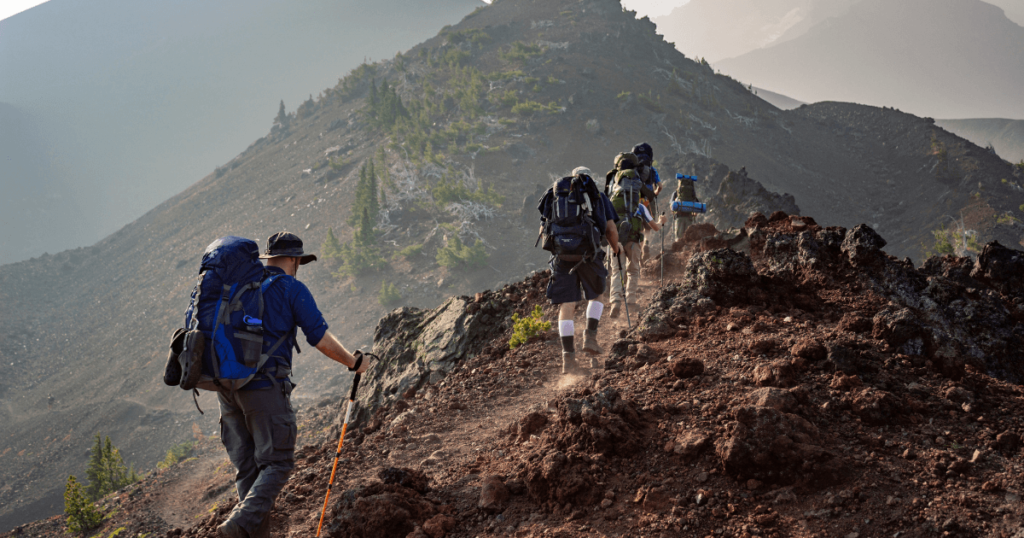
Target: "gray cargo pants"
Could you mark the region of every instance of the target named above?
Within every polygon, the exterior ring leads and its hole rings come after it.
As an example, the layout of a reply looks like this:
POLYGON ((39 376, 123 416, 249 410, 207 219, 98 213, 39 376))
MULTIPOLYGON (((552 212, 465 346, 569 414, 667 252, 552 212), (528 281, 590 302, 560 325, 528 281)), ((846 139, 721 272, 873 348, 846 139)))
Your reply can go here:
POLYGON ((674 239, 678 241, 683 238, 683 236, 687 228, 693 224, 694 220, 694 214, 690 213, 675 212, 673 225, 674 231, 674 239))
POLYGON ((262 521, 268 516, 276 497, 285 484, 294 466, 294 452, 297 430, 296 417, 288 397, 280 387, 270 387, 265 389, 241 390, 231 393, 219 392, 221 437, 230 460, 236 469, 236 486, 239 502, 228 517, 243 528, 250 536, 254 536, 262 521))

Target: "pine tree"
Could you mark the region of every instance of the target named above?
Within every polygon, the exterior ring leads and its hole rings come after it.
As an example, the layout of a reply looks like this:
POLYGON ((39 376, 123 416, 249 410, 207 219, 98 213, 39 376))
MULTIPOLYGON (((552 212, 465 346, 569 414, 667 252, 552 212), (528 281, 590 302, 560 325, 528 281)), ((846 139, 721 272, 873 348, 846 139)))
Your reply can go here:
POLYGON ((329 228, 326 238, 321 246, 321 257, 325 259, 331 259, 336 258, 341 255, 341 245, 340 243, 334 234, 333 228, 329 228))
POLYGON ((376 232, 369 214, 368 208, 363 208, 362 216, 360 220, 359 227, 356 234, 355 241, 356 248, 368 248, 373 246, 376 241, 376 232))
POLYGON ((87 468, 87 475, 89 482, 86 491, 90 500, 97 500, 109 493, 120 489, 138 480, 138 476, 134 471, 134 467, 130 470, 125 464, 119 450, 113 446, 111 439, 107 436, 104 442, 98 433, 95 438, 87 468))
POLYGON ((103 443, 100 435, 96 434, 87 468, 87 477, 89 482, 86 489, 89 499, 95 500, 101 498, 106 492, 110 491, 109 485, 106 481, 106 475, 104 461, 103 443))
POLYGON ((279 109, 278 113, 275 119, 275 122, 284 125, 287 123, 287 115, 285 105, 282 99, 280 102, 279 109))
POLYGON ((103 516, 98 511, 82 490, 81 485, 73 475, 68 478, 64 495, 65 508, 68 530, 74 533, 85 532, 97 526, 102 522, 103 516))

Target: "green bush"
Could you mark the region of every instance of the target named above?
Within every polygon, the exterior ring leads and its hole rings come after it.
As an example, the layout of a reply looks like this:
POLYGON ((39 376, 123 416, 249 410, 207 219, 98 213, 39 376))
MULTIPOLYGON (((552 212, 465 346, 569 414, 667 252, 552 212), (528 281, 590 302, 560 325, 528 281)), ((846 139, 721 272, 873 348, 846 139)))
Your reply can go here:
POLYGON ((545 51, 545 49, 535 44, 529 45, 519 41, 515 41, 507 51, 503 51, 499 54, 502 59, 511 62, 525 63, 529 59, 542 55, 545 51))
POLYGON ((511 113, 523 116, 529 116, 543 109, 544 105, 534 101, 526 101, 515 104, 511 109, 511 113))
POLYGON ((421 254, 423 249, 423 245, 422 244, 418 245, 411 245, 404 248, 394 255, 403 257, 407 259, 417 256, 421 254))
POLYGON ((163 461, 157 463, 157 467, 160 469, 166 469, 187 458, 196 444, 192 441, 188 441, 172 446, 167 452, 163 461))
POLYGON ((117 448, 113 446, 110 438, 106 437, 105 442, 101 440, 101 436, 96 434, 87 469, 87 474, 89 481, 86 492, 91 500, 99 499, 111 492, 116 491, 130 484, 138 481, 139 477, 133 467, 126 466, 117 448))
POLYGON ((378 294, 378 301, 383 306, 388 306, 400 302, 402 298, 400 293, 394 284, 386 282, 382 282, 382 286, 378 294))
POLYGON ((462 243, 457 234, 453 233, 445 246, 437 249, 436 260, 440 266, 451 269, 462 268, 475 268, 484 266, 489 257, 481 240, 477 240, 471 248, 462 243))
POLYGON ((343 278, 347 276, 359 277, 367 274, 372 271, 378 271, 386 267, 387 261, 381 256, 376 248, 372 246, 355 246, 350 243, 342 244, 340 258, 342 262, 338 270, 332 273, 336 278, 343 278))
POLYGON ((525 317, 521 317, 517 314, 513 314, 512 318, 513 322, 513 334, 509 341, 510 348, 514 349, 527 342, 530 338, 548 330, 552 327, 550 322, 541 321, 543 314, 540 306, 536 305, 530 315, 525 317))
POLYGON ((66 522, 69 531, 73 533, 83 533, 98 526, 103 521, 103 516, 88 499, 80 484, 74 476, 69 476, 64 495, 66 522))

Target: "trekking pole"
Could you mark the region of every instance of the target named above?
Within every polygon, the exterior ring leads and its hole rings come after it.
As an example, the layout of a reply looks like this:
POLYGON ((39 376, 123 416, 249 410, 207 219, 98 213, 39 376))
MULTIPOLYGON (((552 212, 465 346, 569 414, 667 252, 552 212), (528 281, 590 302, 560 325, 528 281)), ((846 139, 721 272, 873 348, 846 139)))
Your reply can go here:
MULTIPOLYGON (((662 226, 661 233, 661 264, 660 262, 661 268, 661 287, 664 287, 664 253, 665 255, 664 246, 664 226, 662 226)), ((664 212, 661 214, 664 215, 664 212)))
MULTIPOLYGON (((323 508, 316 535, 319 538, 321 531, 332 487, 333 487, 337 467, 340 457, 344 439, 354 405, 355 397, 361 377, 361 373, 356 373, 354 377, 352 386, 337 449, 323 508)), ((363 356, 368 360, 372 358, 375 361, 379 361, 379 357, 370 353, 363 353, 363 356)))
POLYGON ((616 256, 618 267, 620 274, 620 282, 622 287, 623 293, 623 302, 625 309, 627 320, 627 326, 631 331, 631 323, 630 316, 628 308, 628 301, 626 295, 625 274, 623 271, 621 260, 621 247, 620 252, 616 256))

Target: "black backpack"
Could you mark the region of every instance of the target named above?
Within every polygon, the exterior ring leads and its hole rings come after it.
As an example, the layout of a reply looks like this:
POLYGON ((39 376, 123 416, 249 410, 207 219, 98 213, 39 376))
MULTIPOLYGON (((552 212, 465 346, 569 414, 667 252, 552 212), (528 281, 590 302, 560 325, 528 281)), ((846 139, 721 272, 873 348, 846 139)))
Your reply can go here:
POLYGON ((571 176, 557 180, 546 196, 543 203, 550 203, 550 218, 545 220, 543 229, 544 241, 543 248, 549 251, 563 261, 581 261, 593 258, 599 247, 601 237, 594 219, 594 203, 600 203, 600 194, 592 180, 585 176, 571 176))

